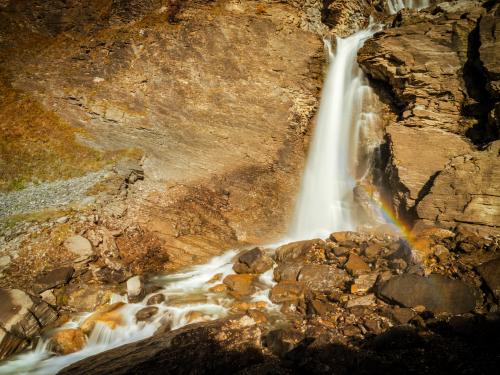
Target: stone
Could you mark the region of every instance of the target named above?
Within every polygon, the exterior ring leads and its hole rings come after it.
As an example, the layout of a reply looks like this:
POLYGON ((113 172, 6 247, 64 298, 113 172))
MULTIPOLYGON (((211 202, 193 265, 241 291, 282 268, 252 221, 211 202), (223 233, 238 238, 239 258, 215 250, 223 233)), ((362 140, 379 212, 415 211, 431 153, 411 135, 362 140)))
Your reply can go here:
POLYGON ((274 354, 282 357, 288 352, 295 348, 298 343, 303 339, 304 335, 296 330, 284 329, 276 329, 268 333, 265 338, 265 344, 274 354))
POLYGON ((10 256, 6 255, 0 257, 0 270, 5 268, 11 263, 11 259, 10 256))
POLYGON ((160 293, 159 293, 150 297, 147 301, 147 305, 155 305, 163 303, 165 300, 165 295, 160 293))
POLYGON ((143 308, 138 311, 135 316, 137 321, 144 321, 148 320, 152 317, 157 314, 159 310, 158 307, 153 306, 150 306, 143 308))
POLYGON ((90 335, 94 328, 97 323, 103 324, 107 325, 110 329, 115 329, 115 328, 124 324, 124 319, 119 310, 125 305, 123 302, 118 302, 113 304, 101 306, 81 324, 80 328, 86 335, 90 335))
POLYGON ((364 294, 368 292, 372 289, 376 282, 378 277, 378 273, 369 273, 371 274, 366 274, 358 276, 354 281, 354 283, 351 287, 351 292, 355 294, 364 294), (352 287, 354 287, 355 290, 353 291, 352 287))
POLYGON ((57 301, 55 296, 52 290, 47 290, 41 293, 40 292, 40 296, 44 302, 48 303, 50 305, 55 306, 57 305, 57 301))
POLYGON ((89 240, 84 237, 79 235, 75 235, 68 238, 64 241, 64 245, 66 249, 75 255, 79 257, 90 257, 93 255, 92 246, 89 240))
POLYGON ((46 290, 55 288, 68 283, 71 279, 73 275, 74 271, 74 267, 62 267, 46 272, 45 272, 35 278, 34 282, 34 286, 35 290, 39 293, 46 291, 46 290))
POLYGON ((64 355, 70 354, 81 350, 85 345, 87 340, 85 335, 81 329, 65 329, 57 332, 52 336, 52 350, 59 354, 64 355))
POLYGON ((256 309, 250 309, 247 311, 247 315, 253 319, 257 324, 263 324, 268 322, 268 318, 267 315, 263 312, 256 309))
POLYGON ((442 275, 436 274, 432 274, 428 277, 412 274, 404 274, 392 278, 382 285, 379 292, 380 296, 385 299, 410 308, 420 305, 425 306, 426 309, 434 313, 446 313, 457 314, 469 312, 475 308, 476 302, 476 291, 470 286, 461 281, 448 278, 442 275))
POLYGON ((354 325, 346 325, 343 329, 343 334, 348 337, 357 336, 361 334, 361 332, 360 328, 354 325))
POLYGON ((342 288, 349 278, 345 271, 334 266, 311 264, 307 264, 302 267, 298 276, 297 280, 302 283, 309 289, 313 291, 328 291, 337 288, 342 288))
POLYGON ((223 282, 231 291, 236 293, 241 296, 247 296, 252 294, 255 292, 255 288, 254 284, 255 276, 248 274, 238 274, 234 275, 229 275, 224 278, 223 282))
POLYGON ((216 274, 206 283, 210 284, 214 283, 221 280, 221 279, 223 275, 222 273, 218 273, 216 274))
POLYGON ((303 283, 295 281, 286 280, 278 283, 271 290, 269 294, 270 300, 274 303, 280 303, 289 302, 297 304, 301 300, 304 298, 305 287, 303 283))
POLYGON ((143 280, 141 276, 135 276, 129 279, 128 279, 126 284, 127 290, 127 294, 130 302, 137 302, 141 300, 144 296, 145 293, 145 289, 143 280))
POLYGON ((188 323, 192 323, 197 322, 203 320, 203 318, 204 314, 202 312, 198 311, 190 311, 186 314, 185 318, 188 323))
POLYGON ((21 290, 15 289, 0 289, 0 330, 0 360, 25 348, 35 336, 39 334, 42 328, 51 323, 57 319, 57 313, 45 302, 30 296, 21 290))
POLYGON ((477 270, 490 290, 500 303, 500 258, 497 258, 484 263, 477 267, 477 270))
POLYGON ((397 307, 391 310, 391 317, 399 324, 406 324, 417 315, 415 311, 409 308, 399 308, 397 307))
POLYGON ((240 274, 249 273, 255 274, 259 274, 263 273, 268 270, 272 267, 273 263, 272 259, 260 248, 255 248, 245 252, 239 256, 236 263, 234 264, 233 269, 236 273, 240 274))
POLYGON ((275 259, 277 263, 294 262, 300 260, 312 262, 320 262, 325 260, 326 258, 325 254, 326 244, 322 239, 314 239, 312 240, 299 241, 280 246, 275 252, 275 259))
POLYGON ((375 305, 376 299, 375 295, 373 294, 367 294, 369 295, 354 298, 349 300, 346 304, 346 308, 351 308, 357 306, 370 306, 375 305))
POLYGON ((274 281, 278 282, 286 280, 292 280, 296 281, 301 270, 304 265, 299 262, 286 262, 288 263, 283 263, 274 268, 273 273, 274 281))
POLYGON ((364 254, 367 258, 371 259, 375 259, 376 258, 382 253, 383 249, 384 248, 382 244, 374 243, 370 243, 364 250, 364 254))
POLYGON ((358 275, 369 272, 371 270, 367 263, 358 255, 353 253, 350 255, 345 267, 352 275, 358 275))

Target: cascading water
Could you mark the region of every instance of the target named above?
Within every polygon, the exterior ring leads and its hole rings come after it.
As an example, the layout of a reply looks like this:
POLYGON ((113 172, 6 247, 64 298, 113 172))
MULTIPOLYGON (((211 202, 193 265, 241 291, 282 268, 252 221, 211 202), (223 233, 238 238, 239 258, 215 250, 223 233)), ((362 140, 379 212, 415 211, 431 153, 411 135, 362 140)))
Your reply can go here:
POLYGON ((398 12, 404 8, 421 9, 429 6, 431 1, 427 0, 388 0, 387 3, 387 8, 390 14, 394 14, 398 12))
MULTIPOLYGON (((287 240, 295 240, 326 236, 336 230, 355 229, 354 200, 352 190, 356 182, 354 175, 359 134, 369 126, 377 114, 367 111, 365 99, 371 91, 363 82, 363 75, 356 62, 357 52, 365 40, 371 37, 376 29, 369 28, 344 39, 337 38, 335 55, 330 44, 326 43, 330 59, 330 63, 323 93, 316 131, 314 135, 293 225, 287 240)), ((54 374, 63 368, 79 360, 116 347, 151 336, 166 321, 175 329, 196 321, 217 319, 229 313, 232 301, 229 297, 223 297, 210 291, 210 280, 217 276, 219 280, 231 273, 235 251, 229 251, 207 263, 173 275, 158 277, 155 283, 162 288, 156 292, 165 295, 165 303, 156 305, 159 310, 154 319, 146 322, 137 321, 135 313, 145 307, 148 296, 141 303, 127 303, 126 297, 115 296, 111 303, 122 301, 126 303, 118 310, 123 319, 123 324, 113 330, 104 324, 97 324, 88 339, 87 344, 81 351, 63 356, 55 356, 50 349, 50 339, 42 338, 33 350, 17 356, 0 365, 0 374, 38 374, 43 375, 54 374), (196 320, 187 318, 190 312, 198 312, 196 320)), ((258 291, 250 298, 250 302, 263 302, 267 304, 267 311, 276 316, 280 306, 273 305, 268 297, 269 289, 274 285, 272 269, 260 276, 258 291)), ((419 8, 428 5, 428 1, 389 0, 387 4, 390 12, 395 13, 406 6, 419 8)), ((74 318, 59 329, 79 327, 90 312, 74 318)))
POLYGON ((363 101, 366 92, 363 85, 363 74, 356 61, 357 53, 364 42, 374 34, 375 28, 371 27, 346 38, 337 38, 335 55, 329 42, 325 41, 329 53, 330 63, 324 87, 315 131, 303 179, 302 186, 289 238, 293 240, 308 239, 327 236, 334 231, 355 229, 353 189, 355 185, 354 170, 356 160, 358 128, 352 125, 358 123, 362 114, 363 101))

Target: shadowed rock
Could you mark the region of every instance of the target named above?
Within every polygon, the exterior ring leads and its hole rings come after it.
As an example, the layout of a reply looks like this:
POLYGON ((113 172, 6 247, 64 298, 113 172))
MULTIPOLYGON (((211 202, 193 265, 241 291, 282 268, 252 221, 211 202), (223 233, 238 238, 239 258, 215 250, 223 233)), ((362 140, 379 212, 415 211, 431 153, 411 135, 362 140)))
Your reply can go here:
POLYGON ((380 289, 379 294, 382 297, 406 307, 425 306, 427 310, 437 313, 446 313, 458 314, 468 312, 474 309, 476 302, 476 295, 474 290, 466 284, 458 280, 454 280, 438 274, 433 274, 428 277, 421 276, 413 274, 405 274, 403 275, 394 277, 387 281, 380 289))

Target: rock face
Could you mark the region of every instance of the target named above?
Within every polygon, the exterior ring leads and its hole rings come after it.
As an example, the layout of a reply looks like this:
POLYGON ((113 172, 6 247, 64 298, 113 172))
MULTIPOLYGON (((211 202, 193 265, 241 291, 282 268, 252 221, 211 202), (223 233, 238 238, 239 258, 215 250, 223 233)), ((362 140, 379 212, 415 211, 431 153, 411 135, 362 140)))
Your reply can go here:
POLYGON ((498 6, 485 6, 479 1, 441 2, 433 10, 420 12, 402 11, 396 17, 392 26, 365 43, 358 56, 359 63, 372 80, 382 83, 382 90, 390 96, 398 119, 386 128, 387 151, 386 156, 385 177, 391 191, 394 209, 402 218, 453 228, 462 223, 482 233, 498 232, 500 205, 498 197, 498 146, 492 144, 478 151, 474 145, 484 145, 498 138, 498 94, 498 61, 492 55, 498 55, 499 47, 495 26, 498 22, 498 6))
POLYGON ((500 208, 500 141, 495 141, 484 151, 478 151, 451 159, 444 169, 437 176, 429 192, 417 206, 417 216, 426 223, 438 223, 449 228, 453 228, 458 224, 471 225, 485 234, 491 233, 500 234, 500 208))
POLYGON ((473 310, 476 304, 476 295, 471 287, 457 280, 450 279, 443 276, 435 274, 425 277, 417 275, 405 274, 405 275, 393 277, 382 286, 379 293, 383 297, 407 307, 425 306, 426 309, 435 313, 449 313, 456 314, 465 313, 473 310))
POLYGON ((40 332, 43 327, 52 322, 57 318, 57 313, 43 301, 35 299, 24 292, 20 290, 16 290, 0 289, 0 360, 27 347, 30 343, 40 332))
MULTIPOLYGON (((139 266, 138 273, 172 269, 203 261, 230 248, 262 243, 281 235, 285 230, 300 176, 313 116, 317 107, 325 59, 321 37, 314 32, 321 29, 321 0, 267 2, 257 5, 255 1, 183 1, 174 24, 169 24, 167 1, 116 1, 96 0, 91 3, 29 0, 24 2, 8 1, 0 8, 0 88, 2 95, 28 98, 37 111, 50 114, 48 123, 61 123, 64 129, 72 129, 71 142, 84 145, 97 160, 88 160, 92 170, 107 167, 99 176, 108 178, 108 167, 126 156, 141 164, 125 177, 119 164, 115 171, 123 177, 118 195, 127 200, 103 207, 104 214, 140 227, 149 241, 148 246, 138 246, 139 241, 122 236, 116 239, 121 259, 138 262, 148 260, 155 265, 139 266), (131 186, 139 179, 141 188, 131 186)), ((32 110, 14 111, 1 102, 0 118, 12 118, 9 113, 15 113, 29 125, 32 110)), ((77 175, 87 171, 79 165, 71 165, 77 175)), ((58 163, 54 163, 51 175, 60 176, 58 163)), ((100 197, 101 181, 91 191, 100 197)), ((55 150, 55 160, 67 160, 55 150)), ((85 247, 79 249, 86 254, 91 252, 85 247)))

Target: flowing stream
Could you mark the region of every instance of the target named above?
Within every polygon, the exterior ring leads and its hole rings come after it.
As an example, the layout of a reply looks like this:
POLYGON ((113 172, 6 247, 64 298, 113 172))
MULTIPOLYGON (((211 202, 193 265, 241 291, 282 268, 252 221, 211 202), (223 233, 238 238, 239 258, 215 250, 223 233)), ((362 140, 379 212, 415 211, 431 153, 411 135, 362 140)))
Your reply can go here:
MULTIPOLYGON (((366 110, 366 98, 370 91, 356 62, 357 52, 364 42, 373 35, 378 27, 370 27, 345 38, 337 38, 335 52, 329 42, 324 42, 330 59, 327 77, 324 86, 316 129, 312 141, 294 218, 289 234, 280 243, 326 236, 335 231, 356 229, 356 224, 353 191, 356 181, 354 170, 358 153, 358 139, 360 132, 376 114, 366 110)), ((109 303, 124 303, 116 310, 122 318, 121 324, 113 329, 104 323, 98 323, 90 334, 84 348, 76 353, 60 356, 54 355, 50 349, 50 336, 42 337, 33 350, 13 357, 0 365, 0 374, 54 374, 63 368, 82 359, 125 344, 152 336, 162 326, 169 325, 172 330, 191 323, 216 319, 228 315, 235 301, 231 297, 210 291, 211 287, 221 282, 225 276, 233 273, 232 267, 237 251, 229 251, 205 264, 192 267, 186 271, 157 277, 150 281, 161 288, 138 303, 129 303, 126 296, 115 295, 109 303), (160 311, 149 321, 137 321, 135 314, 147 305, 147 300, 154 294, 164 294, 165 302, 155 305, 160 311)), ((260 276, 256 292, 245 303, 265 305, 271 321, 278 323, 282 317, 279 312, 280 306, 274 305, 268 298, 269 289, 274 285, 272 269, 260 276)), ((395 13, 404 7, 425 7, 429 1, 389 0, 387 4, 389 12, 395 13)), ((57 330, 77 328, 93 313, 87 313, 76 316, 57 330)))

